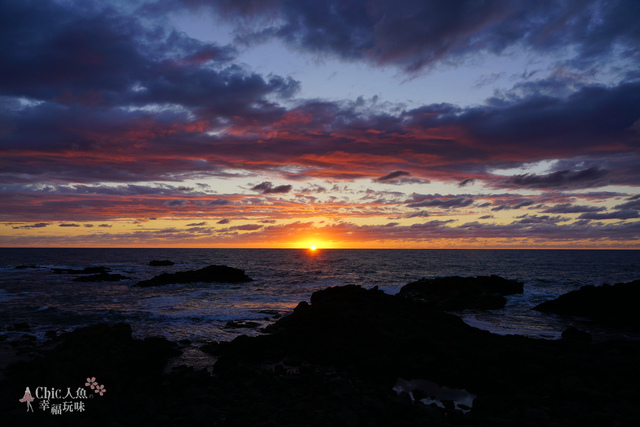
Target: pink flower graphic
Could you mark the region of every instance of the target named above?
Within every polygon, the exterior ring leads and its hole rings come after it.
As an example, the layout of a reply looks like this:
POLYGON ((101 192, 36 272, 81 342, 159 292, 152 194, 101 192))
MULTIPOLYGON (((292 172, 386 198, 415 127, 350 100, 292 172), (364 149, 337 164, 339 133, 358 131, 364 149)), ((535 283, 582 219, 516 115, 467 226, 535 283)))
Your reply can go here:
POLYGON ((104 385, 97 385, 95 390, 95 393, 99 393, 100 396, 104 396, 102 395, 106 392, 106 388, 105 390, 104 385))
POLYGON ((87 383, 86 381, 85 386, 91 386, 89 387, 93 390, 98 385, 95 377, 90 377, 92 378, 87 378, 87 383))

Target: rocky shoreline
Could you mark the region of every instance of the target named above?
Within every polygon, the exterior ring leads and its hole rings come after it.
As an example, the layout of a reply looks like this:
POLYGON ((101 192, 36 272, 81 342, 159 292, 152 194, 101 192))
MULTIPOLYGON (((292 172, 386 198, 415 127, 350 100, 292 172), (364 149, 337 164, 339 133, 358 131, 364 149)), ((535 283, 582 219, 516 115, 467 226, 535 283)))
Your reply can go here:
MULTIPOLYGON (((31 345, 30 358, 7 366, 0 384, 0 418, 8 425, 92 425, 345 426, 417 426, 474 425, 489 426, 640 425, 640 366, 640 341, 624 340, 592 343, 571 332, 563 340, 551 341, 515 336, 499 336, 467 326, 459 317, 447 313, 424 292, 412 295, 408 290, 394 297, 378 290, 345 285, 313 293, 309 303, 301 302, 289 316, 282 317, 258 337, 241 336, 229 342, 211 342, 201 349, 218 359, 210 370, 179 365, 167 370, 168 362, 181 352, 181 345, 162 338, 133 339, 129 324, 93 325, 51 339, 42 345, 31 345), (83 388, 94 396, 82 401, 86 410, 56 414, 38 407, 43 399, 34 401, 35 412, 25 412, 25 403, 18 402, 27 388, 45 387, 62 390, 83 388), (93 377, 107 389, 101 397, 84 383, 93 377)), ((492 305, 500 293, 512 292, 515 286, 496 286, 499 278, 459 285, 464 296, 484 282, 492 305)), ((446 294, 446 301, 456 301, 456 308, 464 298, 446 294)))

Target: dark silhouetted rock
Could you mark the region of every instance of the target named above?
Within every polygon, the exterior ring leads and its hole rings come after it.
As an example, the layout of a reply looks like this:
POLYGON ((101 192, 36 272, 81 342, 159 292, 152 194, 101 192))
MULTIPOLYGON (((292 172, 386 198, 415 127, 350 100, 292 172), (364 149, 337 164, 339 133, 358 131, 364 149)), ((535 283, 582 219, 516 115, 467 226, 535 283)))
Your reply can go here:
POLYGON ((506 303, 505 295, 509 295, 523 292, 523 283, 513 280, 505 279, 499 276, 493 275, 489 276, 467 277, 456 276, 430 279, 425 278, 408 284, 401 288, 399 295, 411 299, 426 301, 444 310, 485 309, 496 309, 503 308, 506 303))
MULTIPOLYGON (((222 382, 251 384, 254 401, 269 401, 281 411, 267 410, 276 425, 307 422, 310 409, 296 401, 322 402, 327 417, 310 425, 334 425, 341 422, 348 411, 354 411, 364 426, 375 421, 375 425, 486 425, 497 426, 553 424, 558 425, 575 425, 578 419, 620 420, 621 424, 630 424, 640 416, 640 409, 605 396, 628 396, 629 402, 640 396, 636 390, 640 375, 636 360, 640 355, 640 341, 600 343, 587 346, 570 340, 546 341, 517 336, 499 336, 475 329, 432 304, 353 286, 331 288, 314 293, 309 303, 300 303, 291 315, 282 318, 267 328, 267 334, 251 338, 243 335, 228 343, 212 345, 210 349, 218 358, 213 371, 222 382), (471 402, 441 402, 444 408, 413 403, 409 396, 388 394, 400 377, 419 384, 433 382, 443 389, 462 390, 478 397, 471 402), (284 419, 282 413, 287 413, 293 419, 284 419)), ((260 418, 235 411, 239 423, 251 424, 260 418)))
POLYGON ((261 324, 257 322, 250 321, 244 320, 234 320, 226 322, 226 326, 228 328, 248 328, 250 329, 259 327, 261 324))
POLYGON ((243 270, 221 265, 211 265, 198 270, 172 273, 164 273, 148 280, 138 282, 135 286, 142 287, 161 286, 159 285, 201 282, 239 283, 248 282, 253 280, 245 274, 243 270))
POLYGON ((585 342, 583 343, 591 342, 592 338, 588 332, 583 331, 571 326, 561 333, 564 340, 576 342, 585 342))
POLYGON ((213 341, 215 342, 210 342, 205 344, 200 347, 200 350, 205 353, 217 356, 217 355, 221 354, 228 342, 221 342, 213 341))
POLYGON ((259 313, 265 314, 272 317, 273 318, 277 318, 275 319, 282 317, 282 315, 276 310, 272 310, 267 309, 263 310, 259 310, 259 313))
POLYGON ((59 387, 64 393, 69 386, 74 393, 78 387, 84 387, 87 377, 93 377, 107 389, 104 397, 93 396, 85 401, 86 409, 82 414, 64 414, 70 416, 59 420, 49 411, 40 411, 34 402, 34 419, 28 421, 28 425, 80 425, 83 419, 97 420, 99 425, 110 425, 103 420, 119 420, 123 424, 150 425, 148 418, 163 405, 157 392, 160 388, 164 367, 169 359, 180 354, 177 345, 162 338, 151 337, 143 340, 133 339, 129 324, 98 324, 63 334, 49 342, 47 350, 43 350, 40 356, 29 362, 18 362, 5 368, 5 378, 0 386, 0 394, 3 400, 0 404, 0 419, 8 420, 6 425, 20 425, 15 421, 24 420, 24 408, 13 404, 7 397, 14 389, 33 384, 32 389, 37 385, 59 387), (139 395, 157 396, 144 403, 152 406, 141 409, 139 395))
POLYGON ((175 263, 173 261, 167 260, 151 260, 148 265, 151 266, 173 266, 175 263))
POLYGON ((26 332, 31 331, 31 327, 29 323, 25 322, 21 322, 19 323, 15 323, 11 325, 8 329, 8 330, 13 331, 17 331, 26 332))
POLYGON ((76 269, 67 269, 55 268, 51 271, 56 274, 105 274, 110 270, 103 266, 95 266, 93 267, 86 267, 82 270, 76 269))
POLYGON ((101 273, 92 275, 76 277, 73 281, 78 282, 103 282, 107 281, 111 282, 116 281, 127 280, 131 278, 123 275, 117 274, 101 273))
POLYGON ((252 337, 242 335, 229 342, 204 344, 200 350, 217 356, 213 371, 180 365, 170 369, 169 358, 178 352, 176 345, 161 338, 133 339, 129 325, 98 325, 61 335, 40 348, 29 342, 20 345, 35 358, 8 366, 0 383, 0 418, 4 425, 24 425, 28 415, 28 425, 122 425, 315 426, 353 425, 372 426, 493 426, 638 425, 640 414, 638 384, 640 380, 640 342, 629 340, 585 344, 568 340, 547 341, 517 336, 499 336, 467 326, 459 317, 444 312, 432 304, 349 285, 316 292, 293 312, 269 327, 267 333, 252 337), (36 409, 35 413, 25 414, 25 407, 17 402, 27 385, 65 388, 83 386, 87 377, 95 377, 108 389, 105 396, 86 400, 87 411, 59 416, 36 409), (410 386, 395 390, 401 379, 410 386), (424 397, 426 404, 415 401, 424 397))
POLYGON ((637 312, 640 305, 640 280, 627 283, 619 283, 614 285, 590 286, 583 286, 578 290, 567 293, 553 300, 542 303, 533 308, 535 310, 569 316, 576 316, 589 318, 606 325, 640 330, 640 317, 637 312))

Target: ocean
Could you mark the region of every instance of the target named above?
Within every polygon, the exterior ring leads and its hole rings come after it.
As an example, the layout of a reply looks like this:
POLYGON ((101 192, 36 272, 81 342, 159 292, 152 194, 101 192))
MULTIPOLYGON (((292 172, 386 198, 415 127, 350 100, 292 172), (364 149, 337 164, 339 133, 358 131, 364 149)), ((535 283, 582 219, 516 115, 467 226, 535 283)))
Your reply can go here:
POLYGON ((353 284, 368 288, 376 286, 389 294, 396 294, 404 284, 426 277, 496 275, 524 282, 524 294, 509 297, 507 305, 503 310, 456 312, 471 326, 502 334, 520 334, 543 339, 557 339, 566 327, 573 325, 603 336, 613 333, 579 319, 567 319, 530 310, 533 306, 585 285, 626 282, 640 278, 640 251, 544 250, 408 250, 270 249, 139 249, 1 248, 0 253, 0 332, 8 342, 25 334, 15 324, 28 323, 31 335, 43 341, 47 331, 68 331, 81 326, 103 322, 125 322, 131 324, 135 337, 162 336, 174 341, 189 340, 194 348, 206 342, 230 340, 241 334, 258 335, 261 328, 292 311, 300 301, 308 301, 314 291, 333 286, 353 284), (199 269, 212 263, 243 269, 255 281, 238 284, 210 283, 175 284, 149 288, 132 287, 137 281, 151 278, 161 273, 199 269), (82 269, 90 266, 103 266, 130 279, 117 282, 85 283, 72 281, 78 274, 56 274, 53 269, 82 269), (165 267, 149 266, 150 260, 172 260, 176 265, 165 267), (255 327, 246 327, 231 321, 251 321, 255 327))

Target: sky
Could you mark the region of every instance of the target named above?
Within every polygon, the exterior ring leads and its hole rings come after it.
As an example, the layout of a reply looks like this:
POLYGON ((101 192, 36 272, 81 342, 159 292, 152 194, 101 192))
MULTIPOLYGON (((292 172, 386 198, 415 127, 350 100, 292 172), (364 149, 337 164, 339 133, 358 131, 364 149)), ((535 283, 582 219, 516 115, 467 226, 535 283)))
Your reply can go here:
POLYGON ((633 0, 495 1, 351 0, 3 0, 0 9, 0 247, 79 247, 442 248, 639 249, 640 237, 640 2, 633 0))

